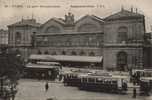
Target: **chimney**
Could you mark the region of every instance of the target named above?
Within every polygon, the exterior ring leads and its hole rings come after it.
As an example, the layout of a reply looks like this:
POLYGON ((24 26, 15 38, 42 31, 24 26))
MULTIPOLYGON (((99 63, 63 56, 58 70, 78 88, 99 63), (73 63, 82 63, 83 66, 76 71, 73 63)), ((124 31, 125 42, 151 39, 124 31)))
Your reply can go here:
POLYGON ((138 13, 138 9, 136 7, 136 13, 138 13))
POLYGON ((125 10, 124 9, 123 4, 121 7, 121 11, 125 10))
POLYGON ((131 12, 133 12, 133 5, 131 8, 131 12))

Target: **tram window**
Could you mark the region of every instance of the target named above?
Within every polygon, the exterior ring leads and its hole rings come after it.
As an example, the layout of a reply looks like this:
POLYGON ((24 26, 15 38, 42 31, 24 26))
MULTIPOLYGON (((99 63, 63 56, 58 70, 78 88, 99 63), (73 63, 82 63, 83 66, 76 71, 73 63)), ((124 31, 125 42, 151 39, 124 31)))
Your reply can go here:
POLYGON ((96 82, 100 82, 100 84, 103 80, 101 78, 97 78, 96 82))
POLYGON ((83 82, 87 82, 87 78, 83 78, 83 80, 82 78, 83 82))
POLYGON ((104 82, 101 80, 96 80, 96 82, 100 83, 104 82))
POLYGON ((88 78, 88 82, 94 82, 95 80, 96 79, 90 78, 88 78))
POLYGON ((117 81, 112 81, 113 84, 117 84, 117 81))
POLYGON ((31 60, 28 62, 35 64, 38 62, 35 60, 31 60))

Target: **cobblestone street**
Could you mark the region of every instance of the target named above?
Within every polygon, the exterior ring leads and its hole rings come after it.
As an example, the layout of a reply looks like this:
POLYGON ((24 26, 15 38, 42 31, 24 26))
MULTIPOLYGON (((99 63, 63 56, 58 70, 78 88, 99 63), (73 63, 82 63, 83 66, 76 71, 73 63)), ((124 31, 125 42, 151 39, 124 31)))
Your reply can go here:
POLYGON ((137 95, 137 98, 132 98, 132 93, 129 93, 125 95, 111 94, 98 92, 94 92, 82 91, 79 90, 75 87, 67 87, 63 85, 64 84, 58 82, 54 83, 55 82, 49 82, 49 88, 47 92, 46 92, 44 87, 45 85, 45 81, 31 80, 23 79, 19 81, 18 90, 18 92, 16 96, 15 100, 46 100, 48 98, 55 98, 55 100, 123 100, 152 100, 152 96, 150 96, 146 97, 137 95))

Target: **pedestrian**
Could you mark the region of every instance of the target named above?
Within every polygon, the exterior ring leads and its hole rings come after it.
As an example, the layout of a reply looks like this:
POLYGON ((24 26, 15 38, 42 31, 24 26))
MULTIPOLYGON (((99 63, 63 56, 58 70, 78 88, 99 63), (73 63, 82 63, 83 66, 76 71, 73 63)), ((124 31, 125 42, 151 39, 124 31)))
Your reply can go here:
POLYGON ((133 98, 136 98, 136 88, 134 88, 133 91, 133 98))
POLYGON ((47 92, 49 87, 48 82, 46 82, 45 87, 45 91, 47 92))

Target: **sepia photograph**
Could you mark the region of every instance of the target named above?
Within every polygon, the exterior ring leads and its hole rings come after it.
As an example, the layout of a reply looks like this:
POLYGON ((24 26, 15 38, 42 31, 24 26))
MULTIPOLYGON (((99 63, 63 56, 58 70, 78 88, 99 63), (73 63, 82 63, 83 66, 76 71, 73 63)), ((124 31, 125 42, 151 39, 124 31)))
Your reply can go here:
POLYGON ((0 0, 0 100, 152 100, 152 0, 0 0))

